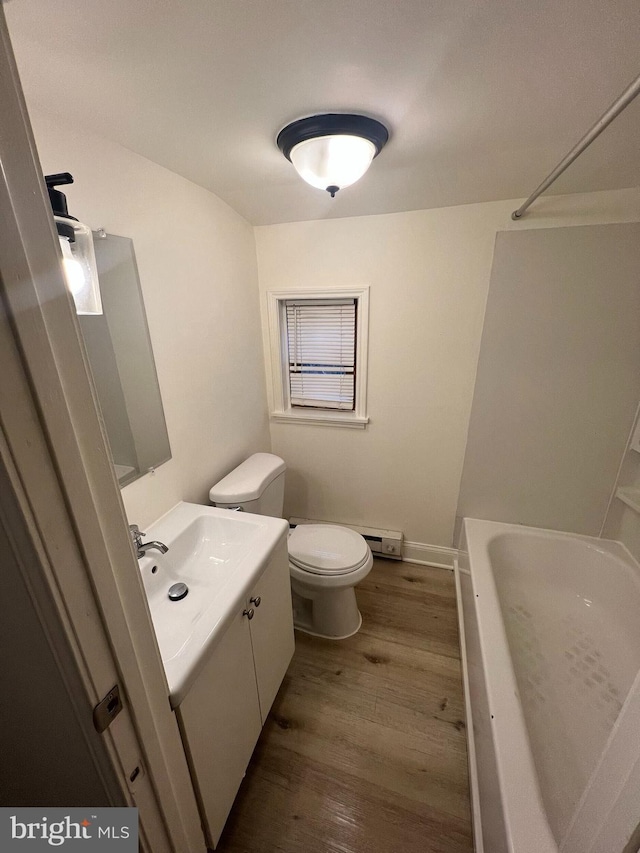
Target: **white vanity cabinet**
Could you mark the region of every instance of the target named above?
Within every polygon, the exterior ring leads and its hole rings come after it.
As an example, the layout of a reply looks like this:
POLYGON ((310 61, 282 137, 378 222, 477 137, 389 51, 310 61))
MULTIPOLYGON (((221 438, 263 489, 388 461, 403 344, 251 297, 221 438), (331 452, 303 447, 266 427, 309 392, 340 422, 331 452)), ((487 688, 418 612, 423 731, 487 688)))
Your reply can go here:
POLYGON ((286 537, 282 537, 263 573, 258 578, 187 694, 176 710, 200 805, 208 845, 214 848, 218 841, 261 730, 294 652, 294 640, 286 537))
POLYGON ((256 583, 247 605, 247 609, 255 611, 249 623, 255 669, 255 674, 262 724, 264 724, 292 657, 294 650, 294 641, 291 590, 287 547, 285 539, 278 554, 274 555, 271 562, 256 583))

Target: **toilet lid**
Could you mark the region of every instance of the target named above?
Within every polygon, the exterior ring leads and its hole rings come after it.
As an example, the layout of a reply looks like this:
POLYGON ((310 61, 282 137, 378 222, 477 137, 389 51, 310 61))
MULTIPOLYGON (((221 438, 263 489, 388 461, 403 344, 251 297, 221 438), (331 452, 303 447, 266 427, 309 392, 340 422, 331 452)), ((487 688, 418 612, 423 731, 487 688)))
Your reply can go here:
POLYGON ((369 546, 361 535, 351 529, 335 525, 319 524, 300 524, 290 534, 288 542, 289 557, 294 564, 305 571, 317 574, 343 574, 358 569, 367 561, 369 554, 369 546))

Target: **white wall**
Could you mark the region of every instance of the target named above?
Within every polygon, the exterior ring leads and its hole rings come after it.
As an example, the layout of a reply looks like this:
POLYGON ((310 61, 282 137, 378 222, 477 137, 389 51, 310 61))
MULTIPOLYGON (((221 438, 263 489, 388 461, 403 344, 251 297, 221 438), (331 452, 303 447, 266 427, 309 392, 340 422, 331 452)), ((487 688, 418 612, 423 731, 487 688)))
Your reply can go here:
POLYGON ((514 523, 599 536, 640 397, 640 223, 611 224, 498 233, 482 337, 457 515, 514 523))
POLYGON ((270 448, 264 384, 254 240, 257 244, 263 330, 266 337, 265 290, 371 284, 369 411, 371 422, 365 431, 294 424, 271 424, 271 447, 289 463, 286 514, 402 529, 410 541, 446 546, 451 542, 496 232, 501 230, 640 220, 640 189, 541 199, 521 223, 509 219, 516 202, 508 201, 396 214, 253 228, 212 194, 124 148, 37 114, 32 119, 44 172, 72 171, 77 182, 67 189, 70 211, 92 227, 133 237, 173 455, 172 460, 123 490, 129 518, 145 526, 181 499, 206 501, 208 486, 249 453, 270 448))
POLYGON ((253 451, 270 449, 262 354, 254 238, 251 226, 216 196, 173 173, 113 143, 74 129, 39 113, 30 115, 44 173, 71 171, 77 183, 67 188, 69 212, 91 227, 133 238, 172 452, 171 461, 122 490, 129 519, 145 526, 180 500, 207 501, 209 486, 253 451))
POLYGON ((509 218, 518 201, 497 202, 397 214, 259 227, 256 231, 263 328, 267 336, 266 291, 287 288, 371 285, 369 377, 369 426, 364 431, 296 424, 271 424, 273 452, 284 457, 289 467, 285 510, 290 515, 401 529, 409 541, 445 546, 451 543, 496 233, 503 230, 617 222, 640 221, 640 189, 554 197, 540 200, 520 223, 509 218))

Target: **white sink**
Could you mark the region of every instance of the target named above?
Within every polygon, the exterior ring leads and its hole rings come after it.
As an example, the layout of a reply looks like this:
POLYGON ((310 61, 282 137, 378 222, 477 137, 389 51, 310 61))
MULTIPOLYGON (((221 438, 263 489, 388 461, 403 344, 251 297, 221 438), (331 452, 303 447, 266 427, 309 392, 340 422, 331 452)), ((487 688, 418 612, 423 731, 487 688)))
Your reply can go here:
POLYGON ((144 586, 169 687, 171 703, 174 708, 181 702, 207 658, 244 601, 249 590, 263 570, 280 539, 288 533, 288 523, 280 519, 182 502, 146 529, 145 541, 158 540, 169 547, 166 555, 152 549, 139 562, 144 586), (188 594, 178 601, 170 600, 168 593, 171 586, 181 582, 188 586, 188 594))

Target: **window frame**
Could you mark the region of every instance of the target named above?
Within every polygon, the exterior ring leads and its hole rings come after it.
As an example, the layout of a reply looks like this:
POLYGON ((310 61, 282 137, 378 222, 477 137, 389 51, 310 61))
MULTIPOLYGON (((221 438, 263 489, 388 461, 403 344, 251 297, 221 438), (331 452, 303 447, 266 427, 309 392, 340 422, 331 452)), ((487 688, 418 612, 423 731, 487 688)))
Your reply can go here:
POLYGON ((355 288, 297 289, 267 292, 272 401, 270 417, 273 422, 300 423, 364 429, 369 421, 367 412, 368 332, 369 320, 369 286, 355 288), (356 299, 355 403, 354 410, 343 410, 332 408, 295 407, 291 406, 288 363, 289 359, 287 341, 286 302, 292 300, 298 301, 324 299, 356 299))

